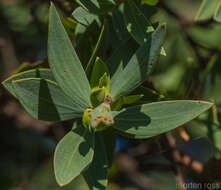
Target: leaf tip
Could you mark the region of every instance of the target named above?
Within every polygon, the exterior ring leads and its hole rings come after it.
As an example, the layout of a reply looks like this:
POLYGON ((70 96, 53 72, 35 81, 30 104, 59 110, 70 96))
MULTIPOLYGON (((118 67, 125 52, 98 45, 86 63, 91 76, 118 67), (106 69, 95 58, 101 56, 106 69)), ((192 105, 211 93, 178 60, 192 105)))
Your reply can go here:
POLYGON ((211 106, 215 105, 214 104, 214 102, 208 100, 204 101, 206 100, 200 100, 199 99, 198 104, 203 103, 207 104, 211 106))
POLYGON ((63 180, 55 174, 55 179, 57 183, 60 187, 64 187, 64 186, 69 184, 72 180, 68 181, 68 182, 63 180))
POLYGON ((204 104, 205 107, 206 105, 206 110, 204 111, 208 110, 214 106, 214 102, 210 101, 201 100, 197 100, 197 104, 199 105, 204 104))
POLYGON ((7 80, 7 79, 1 82, 1 83, 5 88, 5 84, 7 80))

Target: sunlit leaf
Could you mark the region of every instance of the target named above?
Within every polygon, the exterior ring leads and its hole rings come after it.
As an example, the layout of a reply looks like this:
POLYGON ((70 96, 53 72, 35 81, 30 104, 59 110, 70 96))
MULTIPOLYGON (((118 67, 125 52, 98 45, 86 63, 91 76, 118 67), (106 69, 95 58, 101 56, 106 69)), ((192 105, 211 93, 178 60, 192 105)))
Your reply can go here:
POLYGON ((133 138, 137 138, 139 139, 152 137, 171 130, 184 124, 190 121, 198 116, 202 113, 210 108, 213 104, 213 103, 202 101, 180 100, 182 101, 162 101, 162 102, 146 104, 138 106, 131 107, 123 110, 119 112, 115 112, 114 120, 115 120, 114 128, 118 130, 127 136, 133 138))
POLYGON ((56 148, 54 158, 54 162, 55 176, 57 181, 60 186, 63 186, 69 183, 74 179, 81 174, 81 172, 89 166, 93 159, 94 151, 94 134, 91 134, 86 128, 79 124, 75 123, 73 129, 64 136, 63 138, 58 144, 56 148))
POLYGON ((116 100, 122 96, 126 95, 132 91, 142 83, 147 77, 150 74, 152 66, 156 63, 160 54, 161 47, 164 39, 165 29, 165 25, 163 24, 158 27, 158 29, 154 32, 153 32, 151 36, 151 40, 141 46, 132 57, 129 62, 124 69, 121 75, 120 75, 116 78, 114 83, 111 83, 110 92, 110 94, 114 100, 116 100))
POLYGON ((133 104, 139 101, 144 95, 142 93, 141 95, 137 95, 123 96, 120 98, 115 102, 111 105, 111 109, 115 111, 117 111, 121 109, 123 105, 128 105, 133 104))
POLYGON ((88 11, 81 7, 76 8, 73 12, 72 15, 75 20, 81 24, 86 25, 84 26, 89 26, 94 20, 99 23, 100 23, 99 18, 97 15, 90 13, 88 11))
POLYGON ((89 12, 97 14, 102 14, 107 12, 111 10, 115 4, 115 1, 113 0, 76 0, 77 4, 78 3, 85 9, 89 12))
POLYGON ((213 15, 215 11, 217 1, 215 0, 203 0, 202 4, 201 5, 195 18, 195 20, 200 21, 207 20, 211 18, 212 18, 213 15))
POLYGON ((84 110, 77 102, 73 102, 73 100, 66 96, 57 84, 57 83, 46 79, 34 78, 28 78, 12 81, 13 91, 20 102, 27 112, 33 117, 40 120, 53 121, 58 121, 67 120, 75 118, 78 118, 82 116, 84 110))
POLYGON ((48 52, 49 64, 55 79, 64 92, 75 101, 82 105, 82 107, 86 108, 90 106, 90 102, 89 97, 91 89, 87 78, 80 61, 65 30, 62 24, 58 14, 53 4, 50 9, 49 29, 48 52))
MULTIPOLYGON (((13 89, 12 82, 12 81, 22 79, 31 78, 35 78, 50 79, 48 80, 54 81, 54 76, 53 78, 52 74, 49 69, 30 69, 28 70, 23 72, 19 72, 15 74, 12 75, 4 81, 2 83, 7 90, 14 96, 16 96, 13 89)), ((25 68, 27 66, 29 69, 29 65, 24 65, 25 68)))
POLYGON ((221 22, 221 2, 217 4, 216 10, 214 15, 214 19, 218 22, 221 22))

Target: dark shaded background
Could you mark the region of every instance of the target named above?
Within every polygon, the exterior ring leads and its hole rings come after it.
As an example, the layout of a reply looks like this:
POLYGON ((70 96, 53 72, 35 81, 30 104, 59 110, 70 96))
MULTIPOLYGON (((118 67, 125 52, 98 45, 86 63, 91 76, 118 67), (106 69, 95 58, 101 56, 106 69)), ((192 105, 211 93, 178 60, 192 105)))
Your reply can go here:
MULTIPOLYGON (((119 137, 116 146, 115 160, 110 172, 110 181, 109 190, 144 190, 151 189, 156 190, 195 189, 221 189, 221 124, 221 23, 210 20, 201 23, 193 21, 200 4, 201 0, 162 0, 158 5, 155 13, 151 18, 152 23, 159 22, 167 22, 167 37, 164 45, 167 55, 161 58, 151 77, 147 80, 146 85, 164 95, 166 99, 200 99, 211 100, 216 103, 214 109, 204 114, 197 119, 169 133, 145 140, 129 140, 119 137)), ((60 188, 56 185, 52 165, 53 152, 56 144, 70 128, 72 122, 52 123, 37 121, 26 114, 16 100, 0 86, 0 190, 48 190, 67 189, 88 190, 81 176, 74 182, 66 187, 60 188)), ((32 63, 46 58, 47 28, 49 1, 43 0, 0 0, 0 75, 1 81, 10 75, 24 62, 32 63)), ((64 16, 69 16, 76 6, 75 2, 71 0, 54 0, 56 6, 60 8, 60 13, 64 16)), ((86 43, 81 45, 85 47, 92 43, 90 35, 86 35, 86 43)), ((98 38, 95 34, 94 41, 98 38)))

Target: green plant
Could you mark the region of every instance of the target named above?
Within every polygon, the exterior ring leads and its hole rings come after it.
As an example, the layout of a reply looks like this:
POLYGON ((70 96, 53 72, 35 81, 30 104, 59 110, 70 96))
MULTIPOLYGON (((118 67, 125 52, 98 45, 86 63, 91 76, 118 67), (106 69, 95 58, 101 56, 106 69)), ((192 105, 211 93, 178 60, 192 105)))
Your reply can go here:
POLYGON ((98 41, 86 66, 80 60, 69 37, 68 27, 70 23, 60 19, 55 7, 51 5, 49 17, 49 29, 48 52, 49 67, 41 64, 35 67, 26 66, 3 82, 4 86, 17 98, 28 113, 37 119, 48 121, 61 121, 75 119, 73 129, 65 135, 56 147, 54 159, 55 176, 59 185, 64 186, 82 173, 91 189, 105 189, 107 183, 108 169, 111 165, 114 149, 116 133, 130 138, 139 139, 152 137, 176 128, 195 118, 211 107, 213 103, 203 101, 183 100, 148 103, 148 98, 152 97, 155 101, 162 100, 160 96, 142 86, 161 54, 165 55, 165 51, 162 46, 165 34, 165 24, 161 24, 155 29, 140 10, 139 5, 130 0, 118 5, 113 0, 91 1, 77 1, 83 7, 79 7, 72 13, 75 19, 85 25, 95 21, 103 24, 98 41), (120 39, 124 39, 120 49, 115 51, 105 64, 97 55, 105 56, 100 47, 105 47, 105 30, 107 26, 115 28, 120 39), (113 22, 121 19, 122 13, 126 26, 122 27, 115 23, 109 24, 108 17, 113 16, 113 22), (144 104, 139 103, 144 100, 144 104))
POLYGON ((200 7, 196 16, 195 20, 200 21, 202 21, 207 20, 212 18, 218 22, 221 22, 221 1, 219 0, 203 0, 203 1, 200 7))

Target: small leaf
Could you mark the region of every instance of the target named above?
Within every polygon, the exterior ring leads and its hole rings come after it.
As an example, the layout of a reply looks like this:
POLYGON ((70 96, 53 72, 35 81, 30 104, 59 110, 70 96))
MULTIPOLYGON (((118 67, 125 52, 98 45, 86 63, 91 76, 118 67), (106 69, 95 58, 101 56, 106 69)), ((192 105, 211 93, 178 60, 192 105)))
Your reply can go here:
POLYGON ((109 75, 108 67, 107 66, 101 59, 97 57, 92 71, 90 83, 91 84, 91 88, 98 87, 99 85, 99 81, 100 79, 105 73, 109 75))
POLYGON ((132 91, 140 85, 147 77, 150 74, 152 67, 157 61, 159 57, 162 44, 164 39, 165 29, 165 24, 161 24, 156 31, 152 33, 150 42, 145 43, 138 49, 124 69, 121 75, 120 75, 115 79, 114 83, 111 83, 110 92, 110 94, 114 101, 123 96, 126 95, 132 91))
POLYGON ((125 2, 124 12, 125 20, 127 27, 128 32, 132 35, 135 40, 141 45, 149 40, 151 36, 151 34, 154 30, 153 26, 151 24, 146 18, 136 5, 133 0, 129 0, 125 2))
POLYGON ((85 110, 83 114, 82 122, 84 127, 89 128, 90 124, 91 116, 91 112, 94 110, 90 108, 89 108, 85 110))
POLYGON ((214 19, 218 22, 221 22, 221 3, 220 1, 217 5, 216 10, 214 15, 214 19))
POLYGON ((216 0, 203 0, 195 18, 196 21, 200 21, 207 20, 211 18, 212 18, 213 14, 214 14, 217 2, 216 0))
MULTIPOLYGON (((26 71, 22 72, 19 72, 15 74, 12 75, 4 81, 2 83, 7 90, 14 96, 16 97, 16 96, 13 90, 14 90, 12 85, 12 81, 22 79, 31 78, 35 78, 50 79, 48 80, 54 81, 54 76, 53 78, 52 74, 49 69, 34 69, 26 71)), ((27 66, 25 65, 24 65, 25 67, 27 66)))
POLYGON ((87 170, 83 172, 83 176, 84 176, 87 183, 90 189, 91 190, 105 190, 107 185, 107 181, 108 165, 108 160, 105 146, 103 138, 103 134, 101 132, 95 134, 95 144, 94 157, 93 162, 92 162, 87 170))
POLYGON ((135 103, 141 99, 144 95, 142 94, 140 95, 136 95, 124 96, 120 98, 115 102, 112 104, 111 105, 111 110, 116 111, 120 110, 121 109, 123 105, 128 104, 128 105, 131 104, 135 103))
POLYGON ((54 158, 54 162, 55 176, 57 181, 60 186, 63 186, 69 183, 83 172, 83 170, 87 168, 92 161, 93 160, 94 150, 94 134, 91 134, 86 128, 79 124, 75 123, 73 129, 63 137, 63 138, 58 144, 56 148, 54 158))
MULTIPOLYGON (((188 33, 194 41, 195 42, 204 47, 208 49, 217 49, 219 52, 221 49, 221 35, 219 34, 221 30, 221 25, 219 24, 213 23, 215 24, 212 24, 208 27, 204 27, 196 26, 196 25, 188 29, 188 33), (205 35, 207 35, 206 39, 205 36, 205 35)), ((186 55, 188 55, 187 53, 186 55)))
POLYGON ((51 121, 60 121, 72 119, 81 117, 83 113, 84 109, 79 104, 74 102, 67 96, 63 92, 58 85, 54 82, 49 80, 37 78, 28 78, 24 79, 16 80, 12 82, 13 90, 20 102, 28 113, 33 117, 40 120, 51 121))
POLYGON ((107 12, 111 10, 115 4, 114 0, 77 0, 75 1, 79 4, 85 9, 89 12, 96 14, 102 14, 107 12))
POLYGON ((76 0, 76 2, 80 5, 86 10, 89 12, 97 14, 99 14, 99 11, 100 7, 98 1, 99 0, 76 0))
MULTIPOLYGON (((124 11, 125 23, 126 21, 127 29, 128 31, 135 40, 141 45, 149 40, 150 40, 152 32, 156 31, 155 30, 151 23, 148 20, 143 13, 137 6, 134 2, 133 0, 127 0, 125 4, 124 11)), ((166 53, 164 48, 162 46, 160 54, 164 56, 166 56, 166 53)))
POLYGON ((141 99, 144 95, 142 94, 140 95, 136 95, 124 96, 123 99, 123 103, 126 104, 131 104, 135 103, 141 99))
POLYGON ((77 7, 73 12, 72 15, 75 20, 81 24, 85 26, 89 26, 94 20, 98 23, 100 23, 99 18, 97 15, 90 13, 88 11, 81 7, 77 7))
POLYGON ((159 101, 164 99, 164 95, 160 94, 154 90, 148 88, 143 86, 140 86, 132 92, 131 95, 142 94, 144 95, 140 101, 137 103, 141 104, 154 102, 159 101))
POLYGON ((136 106, 125 109, 119 112, 114 112, 114 118, 115 122, 114 127, 116 129, 121 133, 129 137, 139 139, 152 137, 171 130, 184 124, 190 121, 198 116, 207 110, 212 107, 213 103, 202 101, 190 101, 183 100, 179 101, 164 101, 155 103, 145 104, 140 106, 136 106))
POLYGON ((105 88, 96 88, 92 89, 92 92, 90 96, 90 100, 93 107, 96 107, 101 104, 104 100, 106 95, 105 96, 106 92, 105 94, 105 88))
POLYGON ((71 37, 75 36, 75 32, 77 24, 77 22, 70 17, 65 17, 67 18, 64 18, 61 20, 64 27, 68 35, 71 37))
POLYGON ((120 108, 122 108, 124 104, 123 103, 123 97, 121 97, 116 101, 114 101, 111 105, 111 110, 114 111, 118 111, 122 109, 120 108))
POLYGON ((73 101, 77 102, 81 105, 86 108, 90 107, 90 102, 89 98, 91 89, 85 73, 78 57, 66 32, 59 17, 53 4, 50 9, 49 30, 48 51, 49 63, 50 67, 55 78, 57 82, 64 92, 73 99, 73 101))
POLYGON ((105 90, 105 94, 108 95, 110 86, 110 76, 105 72, 103 76, 99 79, 99 88, 104 88, 105 90))

